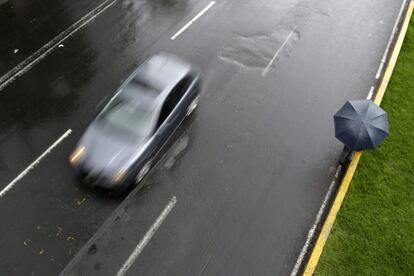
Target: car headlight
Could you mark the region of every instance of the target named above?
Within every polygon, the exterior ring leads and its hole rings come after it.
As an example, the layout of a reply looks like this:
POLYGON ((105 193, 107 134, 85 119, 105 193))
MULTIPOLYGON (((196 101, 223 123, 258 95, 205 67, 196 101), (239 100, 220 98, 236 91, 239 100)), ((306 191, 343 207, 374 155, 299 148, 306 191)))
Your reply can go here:
POLYGON ((112 180, 113 180, 114 183, 118 183, 122 181, 126 176, 128 172, 128 170, 126 169, 120 169, 115 175, 112 180))
POLYGON ((80 146, 78 147, 77 147, 71 155, 70 154, 69 160, 72 165, 74 165, 78 164, 85 154, 85 148, 84 146, 80 146))

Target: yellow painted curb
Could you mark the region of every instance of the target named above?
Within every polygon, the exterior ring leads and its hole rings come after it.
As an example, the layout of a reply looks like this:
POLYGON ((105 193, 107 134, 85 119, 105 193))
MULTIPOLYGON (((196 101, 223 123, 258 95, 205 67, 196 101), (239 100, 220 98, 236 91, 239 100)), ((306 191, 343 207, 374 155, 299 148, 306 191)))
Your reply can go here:
MULTIPOLYGON (((303 275, 308 276, 313 275, 331 230, 336 218, 338 212, 342 204, 362 154, 362 152, 356 152, 353 157, 348 167, 340 186, 321 231, 317 239, 306 266, 303 275)), ((405 37, 414 7, 414 1, 411 1, 410 5, 403 23, 401 30, 389 61, 385 72, 373 102, 380 105, 393 72, 405 37)))
POLYGON ((409 24, 411 16, 413 12, 414 6, 414 1, 411 1, 403 24, 397 41, 394 48, 392 55, 389 61, 388 66, 385 72, 381 83, 375 97, 374 102, 378 105, 380 105, 391 77, 394 69, 405 37, 409 24))

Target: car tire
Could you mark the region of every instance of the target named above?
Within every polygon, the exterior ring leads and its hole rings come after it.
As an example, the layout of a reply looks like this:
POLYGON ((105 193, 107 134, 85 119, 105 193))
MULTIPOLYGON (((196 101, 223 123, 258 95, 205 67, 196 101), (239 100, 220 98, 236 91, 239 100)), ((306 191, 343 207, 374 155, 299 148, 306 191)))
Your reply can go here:
POLYGON ((197 108, 200 98, 199 94, 198 97, 197 95, 195 99, 194 97, 194 99, 190 104, 187 110, 187 112, 186 116, 190 116, 194 111, 197 108))
POLYGON ((135 179, 135 183, 138 184, 143 180, 146 175, 147 175, 151 168, 151 161, 148 161, 140 170, 135 179))

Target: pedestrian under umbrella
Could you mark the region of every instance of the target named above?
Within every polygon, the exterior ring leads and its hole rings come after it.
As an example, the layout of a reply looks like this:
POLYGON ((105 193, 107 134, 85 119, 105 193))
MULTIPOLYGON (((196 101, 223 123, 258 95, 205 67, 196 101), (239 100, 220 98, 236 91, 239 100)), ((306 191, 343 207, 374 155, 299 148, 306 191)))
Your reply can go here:
POLYGON ((381 108, 370 100, 353 100, 351 101, 347 101, 334 116, 335 132, 335 137, 341 141, 345 146, 343 154, 349 155, 350 152, 377 148, 380 143, 389 135, 388 126, 387 113, 381 108))

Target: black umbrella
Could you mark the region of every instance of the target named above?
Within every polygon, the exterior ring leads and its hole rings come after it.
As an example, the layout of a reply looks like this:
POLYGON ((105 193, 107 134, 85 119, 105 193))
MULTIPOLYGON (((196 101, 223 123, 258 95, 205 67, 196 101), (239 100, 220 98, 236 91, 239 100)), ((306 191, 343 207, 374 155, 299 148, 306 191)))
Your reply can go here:
POLYGON ((370 100, 352 100, 354 101, 349 101, 334 115, 335 131, 335 136, 351 150, 356 151, 370 149, 374 149, 388 136, 388 124, 387 115, 385 111, 370 100))

